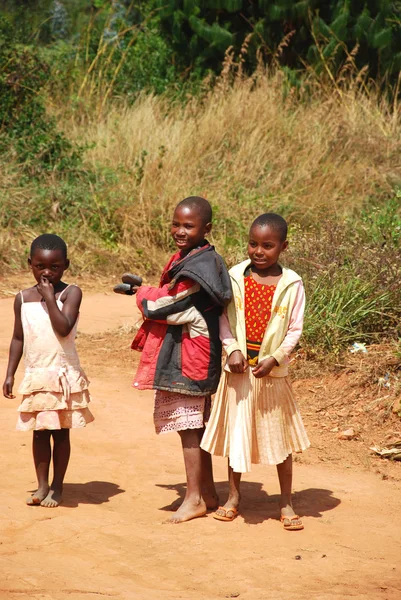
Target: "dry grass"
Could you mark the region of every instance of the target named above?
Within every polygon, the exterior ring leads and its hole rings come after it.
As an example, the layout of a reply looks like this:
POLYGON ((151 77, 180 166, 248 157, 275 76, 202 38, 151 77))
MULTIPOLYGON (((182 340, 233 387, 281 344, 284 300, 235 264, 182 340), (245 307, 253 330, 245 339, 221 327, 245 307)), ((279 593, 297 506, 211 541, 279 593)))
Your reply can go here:
POLYGON ((215 240, 222 243, 226 235, 238 237, 256 215, 267 209, 275 209, 304 222, 316 220, 322 214, 340 215, 358 209, 367 198, 378 200, 392 193, 394 186, 401 183, 401 134, 399 109, 391 110, 384 100, 379 102, 373 91, 369 96, 355 85, 340 93, 333 87, 329 93, 321 88, 310 94, 283 94, 282 75, 264 74, 252 79, 238 78, 232 87, 222 82, 201 98, 191 100, 186 106, 169 104, 161 97, 143 96, 131 107, 111 107, 107 115, 84 126, 71 120, 63 125, 77 139, 95 144, 87 156, 88 163, 94 166, 100 163, 121 172, 114 192, 124 198, 124 245, 167 246, 168 224, 173 206, 183 197, 194 194, 204 194, 216 207, 215 240))
MULTIPOLYGON (((173 207, 185 196, 197 194, 206 196, 214 206, 214 227, 212 240, 230 263, 242 257, 244 240, 250 221, 263 211, 275 210, 302 224, 315 224, 323 214, 327 218, 356 213, 367 200, 377 202, 392 195, 396 186, 401 186, 401 143, 400 108, 381 99, 356 77, 346 86, 318 84, 311 79, 302 89, 288 88, 281 72, 271 73, 259 69, 253 78, 243 77, 228 61, 216 85, 198 97, 189 99, 185 106, 162 97, 141 96, 132 107, 113 103, 103 115, 61 107, 53 109, 61 127, 73 140, 90 144, 85 156, 85 167, 96 175, 101 184, 97 187, 83 175, 80 185, 88 191, 80 223, 64 223, 62 210, 42 226, 63 234, 75 254, 74 263, 78 272, 105 272, 122 268, 134 268, 151 274, 160 271, 160 262, 171 249, 169 224, 173 207), (100 232, 88 226, 88 212, 96 213, 100 205, 109 207, 101 214, 100 232), (115 224, 118 242, 108 243, 106 234, 115 224), (104 166, 113 177, 103 179, 104 166)), ((35 185, 18 185, 18 167, 0 174, 0 184, 6 192, 0 213, 10 205, 35 203, 35 185)), ((8 268, 19 265, 17 256, 40 231, 40 226, 29 232, 22 221, 0 231, 0 254, 5 255, 12 239, 17 258, 4 261, 8 268)), ((48 196, 67 206, 72 196, 64 196, 55 173, 48 178, 48 196)), ((72 201, 80 202, 78 185, 72 201)))

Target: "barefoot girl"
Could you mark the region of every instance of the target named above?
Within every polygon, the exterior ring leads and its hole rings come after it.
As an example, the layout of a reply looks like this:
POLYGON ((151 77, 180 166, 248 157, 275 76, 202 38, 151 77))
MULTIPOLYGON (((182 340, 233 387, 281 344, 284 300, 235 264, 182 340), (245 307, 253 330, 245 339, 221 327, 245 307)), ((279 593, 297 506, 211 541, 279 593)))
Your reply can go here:
POLYGON ((88 381, 80 365, 74 342, 82 293, 78 286, 65 284, 61 279, 69 264, 66 244, 60 237, 50 234, 44 234, 35 239, 32 244, 28 261, 37 285, 17 293, 14 304, 15 321, 6 378, 3 387, 4 397, 13 398, 14 376, 23 353, 25 366, 25 376, 18 390, 23 396, 16 429, 23 431, 33 430, 33 456, 39 488, 27 500, 27 504, 54 507, 58 506, 61 500, 63 482, 70 455, 69 428, 83 427, 94 419, 88 407, 89 402, 88 381), (53 478, 50 488, 48 481, 51 456, 51 438, 53 438, 53 478))
POLYGON ((231 298, 231 286, 229 277, 222 259, 205 239, 211 228, 212 209, 207 200, 199 197, 189 197, 180 202, 176 208, 172 220, 171 233, 178 250, 171 258, 163 271, 159 287, 141 286, 136 289, 137 304, 145 320, 131 347, 143 351, 134 384, 138 389, 155 389, 154 421, 156 433, 178 432, 181 438, 187 479, 186 495, 182 505, 168 522, 179 523, 204 515, 208 508, 217 509, 218 501, 214 485, 211 459, 210 455, 200 449, 200 441, 204 431, 204 423, 210 395, 216 391, 221 371, 221 343, 219 337, 219 316, 231 298))
POLYGON ((287 377, 289 356, 298 341, 302 331, 304 307, 304 292, 301 278, 295 272, 280 265, 278 261, 281 252, 287 248, 287 224, 283 218, 273 213, 267 213, 258 217, 250 227, 248 247, 249 259, 230 269, 234 297, 220 321, 220 334, 228 359, 213 405, 211 415, 201 445, 207 452, 228 457, 229 496, 225 505, 217 510, 213 516, 218 520, 231 521, 238 515, 241 473, 250 472, 252 463, 276 465, 281 490, 280 507, 280 518, 285 530, 303 529, 302 521, 293 511, 291 499, 292 477, 292 452, 300 452, 310 445, 287 377))

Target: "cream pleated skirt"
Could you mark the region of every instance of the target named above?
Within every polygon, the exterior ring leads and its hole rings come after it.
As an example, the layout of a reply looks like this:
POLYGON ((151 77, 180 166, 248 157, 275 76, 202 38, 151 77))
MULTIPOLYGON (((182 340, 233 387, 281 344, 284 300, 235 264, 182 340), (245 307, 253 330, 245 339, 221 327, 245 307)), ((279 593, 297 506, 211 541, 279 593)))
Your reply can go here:
POLYGON ((214 455, 228 457, 230 465, 236 473, 250 472, 252 464, 276 465, 282 463, 292 452, 301 452, 311 445, 308 438, 288 378, 277 378, 271 377, 255 378, 250 367, 244 374, 235 374, 224 371, 213 402, 211 413, 201 444, 202 448, 214 455))

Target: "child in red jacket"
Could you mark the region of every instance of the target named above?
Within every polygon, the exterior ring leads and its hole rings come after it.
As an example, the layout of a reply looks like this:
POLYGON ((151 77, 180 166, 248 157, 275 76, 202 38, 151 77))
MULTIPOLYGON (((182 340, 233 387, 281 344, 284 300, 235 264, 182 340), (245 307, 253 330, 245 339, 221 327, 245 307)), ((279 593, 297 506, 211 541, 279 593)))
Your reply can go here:
POLYGON ((170 232, 179 250, 171 258, 163 271, 159 287, 143 286, 135 288, 138 306, 145 320, 131 347, 143 352, 134 383, 138 389, 155 389, 154 421, 156 433, 178 431, 182 443, 187 480, 187 489, 184 501, 169 522, 180 523, 204 515, 208 509, 214 509, 219 505, 213 479, 211 456, 199 447, 204 430, 205 417, 210 409, 210 395, 216 391, 221 373, 221 343, 219 337, 219 317, 231 298, 231 284, 224 262, 204 237, 211 231, 212 210, 208 201, 199 197, 189 197, 178 203, 174 213, 170 232))

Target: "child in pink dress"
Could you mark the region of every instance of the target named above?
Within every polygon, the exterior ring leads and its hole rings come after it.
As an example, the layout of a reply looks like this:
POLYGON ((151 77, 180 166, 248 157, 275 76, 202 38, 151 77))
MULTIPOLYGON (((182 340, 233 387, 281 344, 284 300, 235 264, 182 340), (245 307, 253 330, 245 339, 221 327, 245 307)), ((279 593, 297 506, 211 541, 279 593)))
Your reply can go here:
POLYGON ((286 530, 303 529, 302 521, 293 509, 291 499, 292 475, 292 453, 307 449, 309 443, 288 378, 289 356, 299 339, 302 331, 305 298, 302 281, 297 273, 280 265, 278 261, 280 254, 287 246, 287 225, 282 217, 273 213, 266 213, 255 220, 250 229, 248 247, 249 259, 235 266, 229 271, 233 289, 233 299, 227 309, 227 313, 220 318, 220 335, 228 360, 213 403, 211 415, 201 443, 202 449, 213 454, 228 457, 229 477, 229 497, 225 505, 219 508, 213 516, 218 520, 231 521, 239 514, 241 473, 250 472, 252 463, 276 465, 281 490, 280 507, 280 518, 286 530))
POLYGON ((60 278, 69 265, 66 243, 56 235, 44 234, 33 240, 28 261, 38 285, 17 293, 14 304, 15 322, 6 377, 3 386, 3 395, 8 398, 13 398, 14 375, 23 354, 25 365, 25 375, 18 391, 24 396, 20 405, 17 429, 23 431, 33 430, 33 455, 39 488, 27 499, 27 504, 57 507, 61 501, 63 482, 70 455, 69 428, 83 427, 94 419, 88 407, 90 400, 87 377, 81 367, 75 345, 75 339, 82 293, 78 286, 65 284, 60 278), (51 453, 51 438, 53 438, 53 480, 50 486, 48 482, 51 453))

